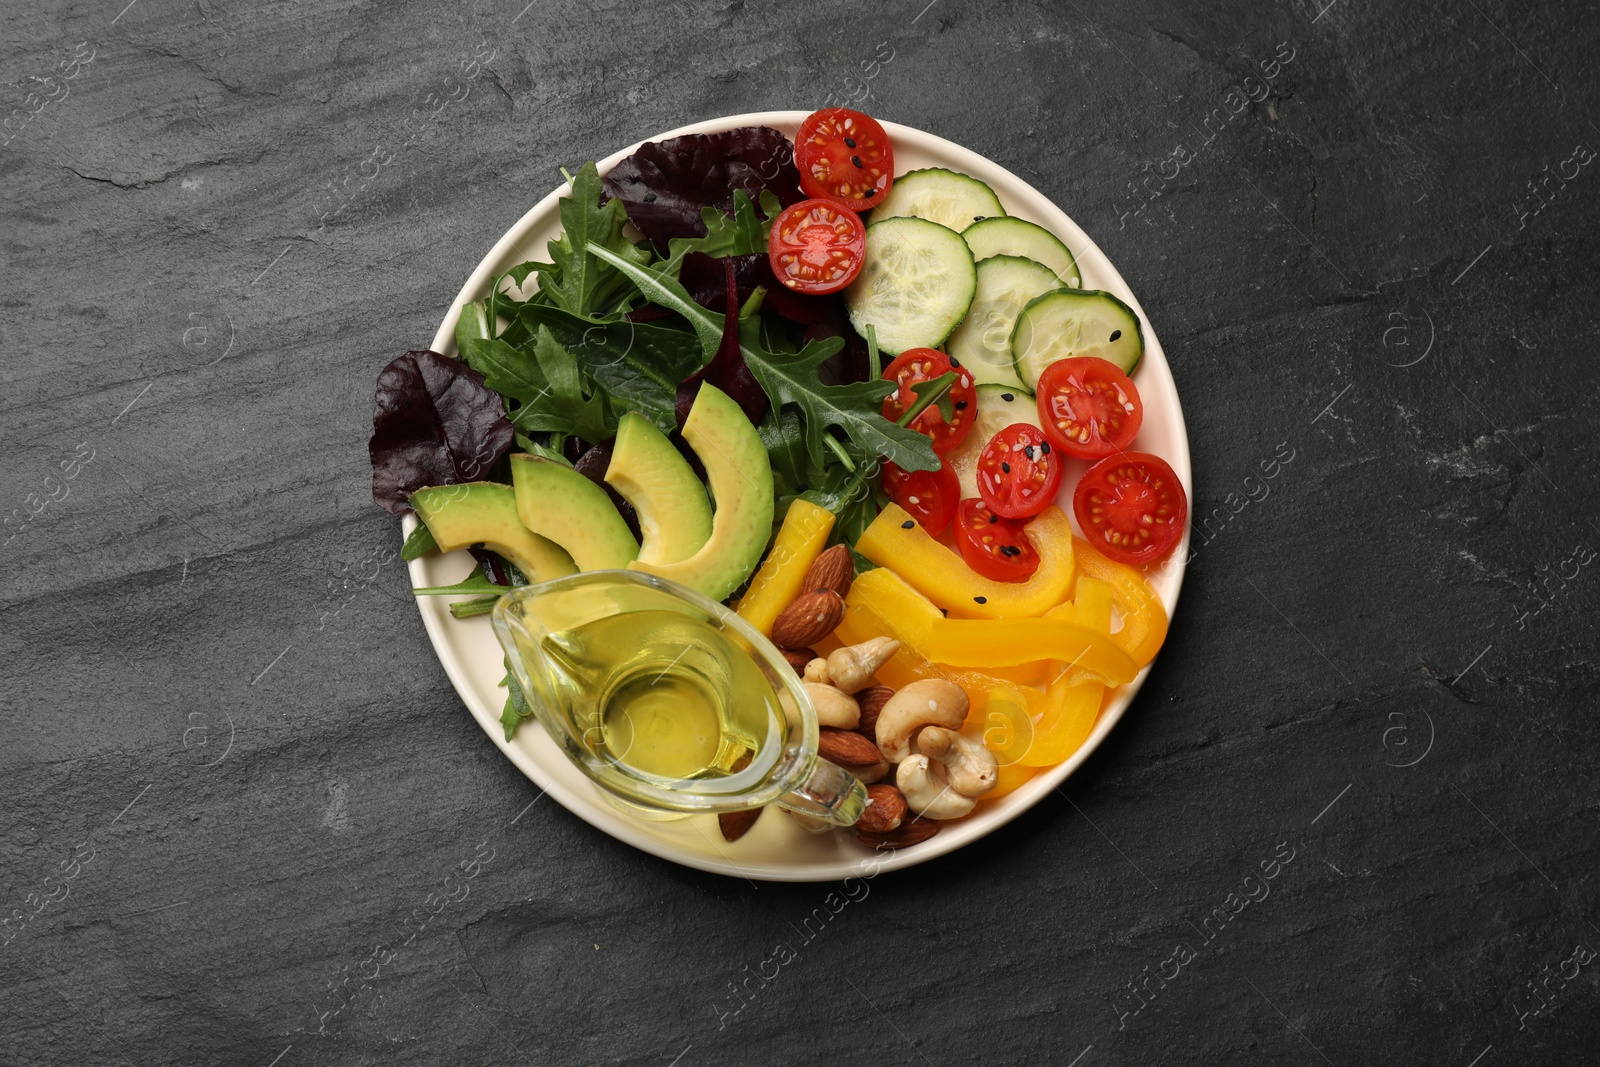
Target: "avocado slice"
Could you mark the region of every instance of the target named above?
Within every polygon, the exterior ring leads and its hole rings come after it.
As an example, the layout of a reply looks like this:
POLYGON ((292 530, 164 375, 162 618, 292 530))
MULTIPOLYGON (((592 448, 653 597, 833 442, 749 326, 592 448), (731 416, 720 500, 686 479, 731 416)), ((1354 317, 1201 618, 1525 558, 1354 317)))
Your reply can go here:
POLYGON ((652 573, 696 589, 716 601, 726 598, 754 571, 771 535, 774 510, 774 482, 768 455, 757 430, 741 409, 727 394, 709 384, 702 384, 682 432, 705 468, 715 505, 710 538, 694 555, 673 564, 653 564, 638 560, 628 567, 652 573))
POLYGON ((510 458, 518 514, 524 526, 565 548, 581 571, 622 568, 637 556, 640 547, 604 489, 576 470, 559 462, 528 454, 514 454, 510 458))
POLYGON ((702 548, 711 537, 713 524, 709 497, 691 467, 668 438, 640 413, 629 413, 621 416, 605 480, 635 508, 642 537, 637 559, 640 564, 663 565, 684 561, 702 548))
POLYGON ((531 581, 544 581, 578 572, 572 557, 557 544, 527 529, 519 519, 513 487, 495 482, 474 482, 417 489, 408 501, 443 552, 481 544, 504 557, 531 581))

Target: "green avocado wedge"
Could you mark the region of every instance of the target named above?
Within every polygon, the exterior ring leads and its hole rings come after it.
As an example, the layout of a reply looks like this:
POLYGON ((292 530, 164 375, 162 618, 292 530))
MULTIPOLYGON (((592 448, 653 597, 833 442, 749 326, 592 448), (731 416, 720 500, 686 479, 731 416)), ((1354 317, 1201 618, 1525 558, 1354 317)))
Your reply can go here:
POLYGON ((577 573, 572 557, 556 543, 529 530, 519 519, 515 493, 511 486, 492 482, 472 482, 418 489, 408 499, 413 508, 442 551, 452 551, 480 543, 504 557, 533 582, 544 581, 577 573))
POLYGON ((748 578, 760 561, 771 533, 774 511, 774 483, 769 457, 756 429, 736 402, 711 384, 702 384, 681 433, 704 465, 715 506, 710 537, 694 555, 672 564, 652 564, 638 559, 627 566, 684 584, 715 600, 724 600, 748 578))
POLYGON ((645 417, 635 412, 621 416, 605 480, 635 508, 642 536, 637 561, 642 564, 663 565, 681 562, 697 553, 711 537, 713 526, 712 511, 707 493, 690 466, 670 440, 645 417))
POLYGON ((584 475, 559 462, 520 452, 510 457, 518 516, 525 527, 563 547, 570 555, 580 571, 624 568, 637 556, 640 546, 605 491, 584 475))

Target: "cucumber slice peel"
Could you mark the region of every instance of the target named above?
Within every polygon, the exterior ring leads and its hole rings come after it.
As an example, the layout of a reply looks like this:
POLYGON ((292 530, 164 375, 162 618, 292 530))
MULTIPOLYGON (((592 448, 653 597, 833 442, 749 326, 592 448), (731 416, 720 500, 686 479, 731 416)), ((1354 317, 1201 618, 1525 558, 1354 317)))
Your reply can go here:
POLYGON ((1051 269, 1060 280, 1059 285, 1075 288, 1081 288, 1081 276, 1075 258, 1069 248, 1048 229, 1020 218, 1007 216, 985 219, 973 224, 962 232, 977 262, 982 262, 992 257, 1004 255, 1028 258, 1051 269))
POLYGON ((1130 375, 1138 365, 1143 353, 1142 328, 1138 316, 1120 299, 1104 291, 1063 288, 1044 294, 1029 303, 1018 317, 1010 345, 1018 377, 1035 390, 1044 368, 1061 359, 1078 356, 1091 356, 1106 359, 1130 375))
POLYGON ((843 293, 854 329, 864 337, 869 326, 874 328, 879 347, 895 355, 916 347, 938 347, 968 313, 976 287, 976 271, 970 251, 959 233, 936 223, 913 217, 894 217, 867 227, 864 265, 859 276, 843 293))
POLYGON ((984 259, 976 268, 976 292, 967 316, 947 340, 946 351, 968 369, 977 383, 995 383, 1022 389, 1024 384, 1015 371, 1011 348, 1011 340, 1017 317, 1034 298, 1060 287, 1060 281, 1053 270, 1032 260, 1014 256, 1000 255, 984 259))
POLYGON ((926 219, 960 232, 981 219, 1006 215, 997 195, 984 183, 965 174, 943 168, 926 168, 908 172, 895 179, 888 196, 872 212, 868 223, 877 223, 892 217, 914 217, 926 219))

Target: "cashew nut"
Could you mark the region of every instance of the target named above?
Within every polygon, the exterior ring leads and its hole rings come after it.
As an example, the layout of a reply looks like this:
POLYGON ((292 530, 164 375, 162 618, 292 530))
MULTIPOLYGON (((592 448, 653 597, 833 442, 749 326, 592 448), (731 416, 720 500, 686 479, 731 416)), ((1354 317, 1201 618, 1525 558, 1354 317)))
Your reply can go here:
POLYGON ((859 644, 841 647, 827 657, 826 666, 829 682, 844 693, 853 694, 872 684, 875 672, 885 664, 900 647, 900 642, 893 638, 881 636, 859 644))
POLYGON ((827 660, 818 656, 808 661, 802 673, 803 681, 826 685, 831 683, 827 668, 827 660))
POLYGON ((945 776, 952 788, 963 796, 975 798, 992 790, 998 783, 998 762, 996 756, 980 742, 943 727, 929 726, 922 729, 915 737, 917 751, 944 765, 945 776))
POLYGON ((851 730, 859 724, 859 706, 856 700, 831 686, 812 682, 804 682, 804 687, 816 711, 819 725, 851 730))
POLYGON ((959 686, 945 679, 934 678, 915 681, 896 692, 883 707, 875 726, 876 742, 885 759, 892 763, 898 763, 910 756, 910 740, 916 730, 929 724, 958 730, 965 720, 969 706, 967 695, 959 686))
POLYGON ((919 753, 905 758, 899 764, 896 777, 896 784, 903 794, 910 809, 927 818, 941 821, 965 816, 973 810, 977 800, 962 795, 953 788, 945 774, 944 764, 919 753))

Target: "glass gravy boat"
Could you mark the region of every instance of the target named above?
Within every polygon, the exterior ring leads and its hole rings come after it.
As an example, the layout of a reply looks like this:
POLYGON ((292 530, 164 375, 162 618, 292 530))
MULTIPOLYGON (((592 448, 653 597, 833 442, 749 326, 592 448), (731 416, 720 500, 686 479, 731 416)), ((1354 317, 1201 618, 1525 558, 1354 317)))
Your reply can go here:
POLYGON ((679 584, 637 571, 606 569, 516 588, 502 596, 492 613, 492 625, 534 715, 567 756, 598 786, 648 817, 743 810, 772 804, 844 826, 856 822, 866 802, 866 788, 850 773, 818 757, 818 719, 800 678, 771 642, 725 606, 679 584))

